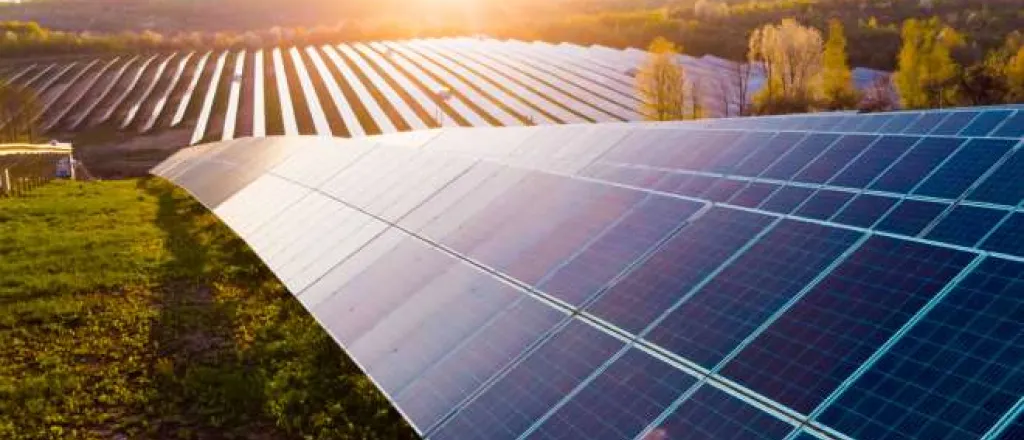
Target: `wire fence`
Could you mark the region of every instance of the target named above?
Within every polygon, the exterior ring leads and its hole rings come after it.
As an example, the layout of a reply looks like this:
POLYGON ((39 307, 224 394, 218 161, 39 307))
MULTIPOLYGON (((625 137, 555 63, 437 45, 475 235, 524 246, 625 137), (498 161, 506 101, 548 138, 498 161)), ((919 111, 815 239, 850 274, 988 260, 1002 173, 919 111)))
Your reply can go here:
POLYGON ((72 178, 71 165, 72 161, 70 153, 28 153, 24 154, 14 154, 0 155, 0 197, 19 197, 27 195, 34 190, 59 177, 72 178))

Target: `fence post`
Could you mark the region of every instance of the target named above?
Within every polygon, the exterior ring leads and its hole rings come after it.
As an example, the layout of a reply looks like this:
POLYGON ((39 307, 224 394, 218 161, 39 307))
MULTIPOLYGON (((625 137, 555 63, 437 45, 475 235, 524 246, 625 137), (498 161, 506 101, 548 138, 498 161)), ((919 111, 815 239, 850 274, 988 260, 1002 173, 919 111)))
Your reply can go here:
POLYGON ((3 174, 2 178, 3 178, 2 184, 4 192, 9 195, 13 194, 9 170, 8 168, 4 168, 3 174))

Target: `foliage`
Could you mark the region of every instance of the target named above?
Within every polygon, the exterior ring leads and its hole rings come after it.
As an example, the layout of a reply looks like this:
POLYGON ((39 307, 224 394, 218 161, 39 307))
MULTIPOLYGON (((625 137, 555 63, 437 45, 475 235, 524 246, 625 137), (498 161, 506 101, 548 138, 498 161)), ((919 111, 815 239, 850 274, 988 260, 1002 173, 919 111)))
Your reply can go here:
POLYGON ((817 30, 800 24, 794 19, 784 19, 778 25, 770 24, 756 30, 751 35, 749 43, 749 61, 760 66, 765 75, 766 84, 753 98, 759 113, 777 113, 804 112, 809 110, 820 93, 820 83, 822 68, 823 53, 821 33, 817 30))
POLYGON ((842 24, 839 20, 831 20, 829 26, 829 32, 823 55, 822 90, 822 95, 825 107, 831 110, 851 109, 855 107, 860 99, 852 81, 852 73, 847 61, 846 48, 847 44, 842 24))
POLYGON ((941 23, 937 17, 926 20, 910 19, 905 22, 901 34, 903 43, 899 54, 898 68, 894 74, 894 82, 899 93, 902 107, 912 109, 949 106, 955 104, 957 97, 956 79, 960 71, 960 67, 952 57, 952 50, 964 44, 963 37, 953 29, 941 23))
POLYGON ((641 103, 640 113, 648 120, 657 121, 680 120, 685 118, 685 110, 687 102, 685 86, 685 71, 677 59, 679 50, 676 45, 663 38, 659 37, 652 41, 648 49, 650 53, 636 76, 636 84, 637 94, 641 103))
POLYGON ((38 134, 37 116, 41 108, 37 95, 30 89, 24 87, 13 85, 0 81, 0 143, 25 142, 32 142, 37 140, 38 134))
POLYGON ((91 183, 59 182, 48 185, 21 199, 0 199, 0 303, 0 425, 0 438, 21 439, 50 438, 410 438, 414 436, 380 394, 242 242, 188 195, 159 180, 127 180, 91 183))

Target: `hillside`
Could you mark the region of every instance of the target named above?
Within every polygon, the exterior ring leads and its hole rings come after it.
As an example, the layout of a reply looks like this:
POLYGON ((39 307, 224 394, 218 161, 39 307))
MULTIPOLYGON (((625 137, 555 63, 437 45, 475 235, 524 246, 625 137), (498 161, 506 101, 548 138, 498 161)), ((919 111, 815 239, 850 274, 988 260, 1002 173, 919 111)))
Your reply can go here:
POLYGON ((269 439, 306 438, 408 438, 413 436, 375 388, 241 241, 192 198, 162 181, 153 179, 87 183, 67 182, 48 185, 26 198, 0 200, 0 341, 0 438, 246 438, 269 439))

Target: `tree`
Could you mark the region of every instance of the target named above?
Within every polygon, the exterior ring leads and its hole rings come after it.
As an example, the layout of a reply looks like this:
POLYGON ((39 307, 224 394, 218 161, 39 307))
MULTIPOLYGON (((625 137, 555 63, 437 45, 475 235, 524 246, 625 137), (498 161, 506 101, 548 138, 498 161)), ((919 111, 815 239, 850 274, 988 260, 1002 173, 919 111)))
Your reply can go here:
POLYGON ((656 37, 650 45, 648 58, 638 72, 636 78, 636 88, 640 101, 640 113, 644 115, 645 119, 656 121, 680 120, 685 118, 686 93, 685 88, 685 71, 677 59, 679 49, 676 45, 661 37, 656 37))
POLYGON ((944 25, 935 17, 926 21, 912 19, 905 21, 901 32, 902 44, 898 57, 898 67, 894 75, 894 81, 900 96, 900 102, 904 108, 915 109, 947 106, 956 102, 957 98, 956 78, 960 73, 960 66, 953 60, 951 52, 954 48, 964 45, 963 37, 953 29, 944 25))
POLYGON ((1008 62, 1005 69, 1005 77, 1008 89, 1008 102, 1024 103, 1024 45, 1022 45, 1008 62))
POLYGON ((36 140, 38 132, 36 115, 41 111, 37 95, 30 89, 5 83, 0 80, 0 142, 31 142, 36 140))
POLYGON ((758 113, 780 113, 808 111, 820 93, 820 84, 823 55, 823 44, 820 32, 814 28, 803 26, 793 19, 783 19, 778 25, 768 24, 754 31, 749 40, 749 62, 758 64, 764 72, 766 80, 762 89, 755 94, 754 101, 758 113))
POLYGON ((873 112, 890 111, 895 109, 894 91, 892 85, 892 78, 888 76, 880 76, 874 80, 870 86, 865 90, 864 95, 858 106, 858 110, 862 112, 873 112))
POLYGON ((838 20, 834 19, 829 22, 829 36, 824 48, 823 63, 822 93, 825 107, 832 110, 849 109, 854 108, 859 101, 859 97, 852 81, 852 73, 848 64, 846 49, 847 43, 842 24, 838 20))

